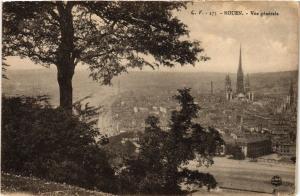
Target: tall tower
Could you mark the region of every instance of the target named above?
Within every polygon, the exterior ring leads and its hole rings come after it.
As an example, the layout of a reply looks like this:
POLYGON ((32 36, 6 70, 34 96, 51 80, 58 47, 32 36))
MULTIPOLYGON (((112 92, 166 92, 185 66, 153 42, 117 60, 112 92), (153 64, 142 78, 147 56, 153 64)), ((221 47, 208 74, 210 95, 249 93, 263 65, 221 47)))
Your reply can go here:
POLYGON ((294 89, 292 80, 291 79, 290 83, 289 96, 288 94, 287 100, 289 105, 292 105, 294 102, 295 95, 294 94, 294 89))
POLYGON ((249 74, 246 75, 245 84, 245 88, 244 86, 245 93, 251 92, 250 91, 250 81, 249 74))
POLYGON ((240 48, 239 63, 238 67, 237 76, 237 84, 236 93, 239 94, 241 93, 244 94, 244 77, 242 67, 242 56, 241 45, 240 48))
POLYGON ((211 95, 213 95, 213 81, 211 81, 211 95))
POLYGON ((245 92, 246 96, 249 102, 250 101, 254 101, 254 93, 255 92, 251 91, 250 85, 250 81, 249 74, 246 75, 244 90, 245 90, 245 92))
POLYGON ((233 98, 232 93, 231 80, 229 75, 230 74, 226 75, 225 80, 225 86, 226 100, 231 100, 233 98))

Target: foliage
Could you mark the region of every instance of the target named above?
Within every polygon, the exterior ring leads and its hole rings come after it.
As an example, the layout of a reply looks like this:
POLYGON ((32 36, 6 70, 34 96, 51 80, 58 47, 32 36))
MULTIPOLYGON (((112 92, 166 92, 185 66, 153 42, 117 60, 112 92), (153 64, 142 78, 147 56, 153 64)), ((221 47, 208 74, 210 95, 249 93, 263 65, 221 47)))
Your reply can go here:
MULTIPOLYGON (((105 191, 113 191, 114 172, 107 161, 108 157, 101 147, 102 140, 95 141, 95 138, 101 138, 98 129, 94 127, 94 122, 93 117, 89 118, 85 115, 70 115, 63 110, 51 108, 48 102, 48 98, 44 96, 34 98, 30 97, 2 97, 2 144, 1 148, 2 160, 2 171, 9 172, 26 176, 34 176, 58 182, 63 182, 92 189, 96 188, 105 191)), ((95 108, 86 107, 82 109, 82 113, 86 114, 93 111, 95 112, 95 108)))
POLYGON ((58 79, 61 95, 61 106, 67 108, 72 106, 72 78, 77 64, 81 63, 89 65, 90 76, 95 80, 103 84, 109 84, 113 77, 133 67, 142 69, 143 65, 153 67, 161 65, 172 67, 177 64, 193 64, 197 61, 209 59, 203 53, 203 49, 198 41, 188 41, 189 32, 186 25, 173 15, 174 11, 185 8, 185 2, 135 2, 113 1, 53 1, 41 2, 4 2, 3 7, 3 46, 2 51, 5 56, 15 56, 28 57, 33 61, 45 66, 55 65, 58 70, 58 79), (149 59, 153 59, 152 63, 149 59))
POLYGON ((227 145, 226 146, 226 154, 231 155, 232 155, 232 158, 238 160, 244 160, 245 158, 245 156, 243 152, 242 151, 241 147, 237 145, 233 145, 229 144, 227 145))
POLYGON ((128 159, 128 157, 133 157, 137 155, 136 151, 137 147, 133 140, 130 139, 133 139, 138 138, 141 133, 129 132, 124 132, 117 135, 109 137, 109 142, 107 145, 103 146, 104 150, 109 154, 109 163, 110 163, 112 167, 117 168, 115 169, 122 167, 124 161, 128 159))
MULTIPOLYGON (((10 66, 6 63, 2 63, 2 78, 4 79, 8 79, 7 74, 6 75, 7 67, 10 66)), ((3 58, 2 56, 2 61, 5 60, 4 56, 3 58)))
POLYGON ((206 129, 197 123, 194 123, 193 120, 197 115, 199 108, 194 102, 193 98, 190 94, 190 89, 186 89, 178 90, 179 94, 175 96, 181 107, 180 111, 173 110, 170 123, 170 132, 163 131, 159 126, 159 118, 150 115, 146 120, 146 126, 144 135, 140 138, 140 151, 137 159, 129 159, 125 168, 121 174, 121 180, 125 190, 129 192, 136 190, 142 193, 157 193, 172 194, 181 192, 180 184, 196 184, 200 186, 207 186, 208 189, 215 187, 217 183, 212 175, 190 170, 185 167, 189 162, 196 159, 201 164, 208 166, 214 163, 212 159, 216 152, 217 147, 224 143, 216 129, 210 128, 206 129), (131 179, 136 179, 133 184, 131 179), (132 184, 130 186, 129 180, 132 184))

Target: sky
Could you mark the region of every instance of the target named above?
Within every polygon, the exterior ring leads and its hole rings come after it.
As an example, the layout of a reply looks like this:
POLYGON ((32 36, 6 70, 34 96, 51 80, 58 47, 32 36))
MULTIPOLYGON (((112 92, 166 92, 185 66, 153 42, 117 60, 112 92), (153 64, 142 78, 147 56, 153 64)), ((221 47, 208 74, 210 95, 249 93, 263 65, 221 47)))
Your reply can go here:
MULTIPOLYGON (((177 66, 174 68, 166 68, 162 67, 157 71, 204 72, 236 72, 238 64, 240 44, 242 48, 242 58, 243 68, 245 73, 270 72, 294 70, 298 70, 298 6, 297 2, 276 2, 199 2, 189 3, 186 9, 174 13, 182 22, 186 24, 190 32, 189 39, 201 41, 201 45, 205 50, 205 54, 211 58, 209 61, 196 63, 195 67, 188 65, 183 67, 177 66), (250 14, 251 10, 259 13, 264 12, 277 12, 279 16, 254 16, 250 14), (224 11, 242 11, 244 15, 224 15, 224 11), (205 15, 204 13, 216 12, 217 16, 205 15), (195 13, 202 13, 193 15, 192 12, 195 13)), ((12 65, 9 69, 32 69, 43 68, 39 65, 36 65, 28 59, 21 59, 17 57, 10 57, 7 62, 12 65)), ((147 67, 145 71, 151 71, 147 67)), ((79 69, 85 67, 79 66, 79 69)))

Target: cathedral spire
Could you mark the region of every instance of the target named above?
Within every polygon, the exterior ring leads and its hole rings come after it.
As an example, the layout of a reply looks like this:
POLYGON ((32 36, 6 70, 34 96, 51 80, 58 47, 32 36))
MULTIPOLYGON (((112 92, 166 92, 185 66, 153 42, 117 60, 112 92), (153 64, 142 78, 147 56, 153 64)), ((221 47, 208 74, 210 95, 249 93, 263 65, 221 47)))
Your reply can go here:
POLYGON ((239 64, 238 66, 237 77, 237 90, 236 88, 237 94, 243 93, 241 94, 244 94, 244 76, 242 66, 242 49, 240 44, 239 64))
POLYGON ((243 71, 242 68, 242 52, 241 45, 240 43, 240 47, 239 60, 239 69, 238 67, 239 71, 243 72, 241 71, 243 71))

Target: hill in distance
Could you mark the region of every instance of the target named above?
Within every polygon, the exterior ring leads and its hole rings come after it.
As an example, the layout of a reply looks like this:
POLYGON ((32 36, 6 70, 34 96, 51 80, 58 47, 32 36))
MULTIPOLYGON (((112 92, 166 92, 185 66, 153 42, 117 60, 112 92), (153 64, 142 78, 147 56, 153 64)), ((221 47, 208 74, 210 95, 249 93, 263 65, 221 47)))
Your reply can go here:
MULTIPOLYGON (((133 91, 142 93, 145 91, 149 91, 153 90, 153 94, 154 94, 160 91, 174 91, 177 89, 185 87, 192 88, 192 90, 205 94, 210 93, 211 81, 213 82, 213 89, 215 93, 224 93, 224 84, 226 73, 198 72, 142 72, 144 71, 126 73, 114 78, 111 86, 102 86, 88 77, 89 72, 78 69, 74 76, 73 81, 74 100, 80 99, 91 94, 92 98, 91 103, 97 105, 101 104, 101 102, 109 96, 113 96, 119 91, 133 91)), ((2 79, 2 93, 9 96, 16 95, 25 95, 29 96, 46 94, 50 96, 50 100, 53 105, 57 105, 59 100, 58 84, 56 78, 56 70, 48 69, 38 69, 34 70, 8 70, 7 74, 10 80, 2 79)), ((251 90, 260 94, 276 94, 280 95, 287 94, 290 86, 291 80, 297 88, 298 71, 286 71, 284 72, 260 73, 249 74, 251 90)), ((236 74, 231 72, 232 87, 235 92, 236 84, 236 74)))

